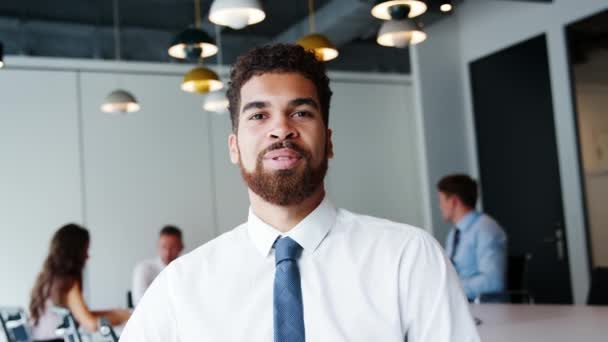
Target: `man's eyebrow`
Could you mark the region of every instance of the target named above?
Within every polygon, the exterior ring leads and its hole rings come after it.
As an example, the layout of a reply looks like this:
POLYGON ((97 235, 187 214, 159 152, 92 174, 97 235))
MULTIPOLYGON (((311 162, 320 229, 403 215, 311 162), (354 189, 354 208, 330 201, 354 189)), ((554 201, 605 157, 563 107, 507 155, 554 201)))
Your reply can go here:
POLYGON ((318 110, 319 108, 317 101, 310 97, 306 97, 308 98, 298 98, 294 99, 289 102, 289 105, 295 107, 302 105, 309 105, 313 107, 318 110))
POLYGON ((253 101, 244 105, 242 111, 241 109, 241 113, 253 108, 258 109, 264 108, 269 106, 269 104, 268 102, 258 101, 253 101))

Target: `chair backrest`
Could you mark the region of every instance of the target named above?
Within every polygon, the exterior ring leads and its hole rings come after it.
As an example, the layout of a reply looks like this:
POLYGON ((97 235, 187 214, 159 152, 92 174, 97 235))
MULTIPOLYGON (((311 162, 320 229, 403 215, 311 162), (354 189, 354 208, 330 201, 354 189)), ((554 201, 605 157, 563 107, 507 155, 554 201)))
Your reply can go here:
POLYGON ((591 284, 587 300, 587 305, 608 305, 608 267, 597 267, 593 269, 591 277, 591 284))
POLYGON ((30 329, 25 311, 23 309, 14 307, 0 307, 0 324, 5 337, 8 342, 31 342, 31 336, 30 329))
POLYGON ((132 309, 134 308, 133 298, 132 295, 132 291, 128 290, 130 291, 127 291, 126 299, 127 301, 127 308, 132 309))
POLYGON ((66 308, 57 306, 53 306, 51 309, 61 318, 62 322, 57 328, 57 335, 63 337, 64 341, 69 342, 82 342, 82 338, 80 334, 78 329, 78 325, 72 314, 70 310, 66 308))
POLYGON ((101 318, 99 321, 99 331, 100 335, 106 339, 107 341, 114 342, 118 342, 118 337, 112 327, 112 326, 106 318, 101 318))
POLYGON ((531 254, 527 253, 522 255, 509 255, 507 262, 507 291, 528 291, 528 274, 529 262, 531 258, 531 254))
POLYGON ((486 293, 481 294, 473 301, 477 303, 521 303, 532 304, 534 301, 533 297, 528 288, 528 265, 531 258, 531 254, 525 254, 523 255, 512 255, 508 257, 507 264, 507 279, 506 290, 502 292, 486 293))

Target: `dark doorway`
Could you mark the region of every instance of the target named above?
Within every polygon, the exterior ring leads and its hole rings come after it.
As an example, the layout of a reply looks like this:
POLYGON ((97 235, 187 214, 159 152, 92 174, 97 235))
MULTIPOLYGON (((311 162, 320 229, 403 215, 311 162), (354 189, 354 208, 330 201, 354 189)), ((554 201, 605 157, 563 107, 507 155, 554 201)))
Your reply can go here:
POLYGON ((471 62, 470 69, 481 184, 484 210, 498 220, 508 234, 510 255, 531 254, 528 278, 530 291, 536 303, 572 303, 572 294, 564 220, 549 70, 546 37, 542 35, 471 62))

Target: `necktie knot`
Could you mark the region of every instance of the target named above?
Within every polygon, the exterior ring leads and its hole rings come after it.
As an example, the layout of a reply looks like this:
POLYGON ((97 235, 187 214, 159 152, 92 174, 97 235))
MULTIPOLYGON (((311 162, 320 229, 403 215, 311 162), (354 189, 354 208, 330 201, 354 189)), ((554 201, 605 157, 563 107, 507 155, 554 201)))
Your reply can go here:
POLYGON ((275 243, 275 264, 277 265, 281 262, 285 260, 297 260, 301 254, 302 248, 298 243, 289 237, 284 237, 278 239, 275 243))

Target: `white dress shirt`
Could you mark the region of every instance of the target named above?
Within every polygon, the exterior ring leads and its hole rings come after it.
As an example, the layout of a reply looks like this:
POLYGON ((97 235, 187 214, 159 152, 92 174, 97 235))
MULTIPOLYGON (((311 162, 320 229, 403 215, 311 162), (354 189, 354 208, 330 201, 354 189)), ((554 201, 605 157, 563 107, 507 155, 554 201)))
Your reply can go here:
POLYGON ((133 304, 136 305, 140 301, 148 287, 151 285, 154 280, 161 272, 165 268, 164 264, 160 258, 153 259, 145 260, 136 265, 133 273, 132 286, 132 296, 133 304))
MULTIPOLYGON (((407 225, 336 209, 326 198, 315 210, 284 236, 289 236, 304 248, 298 263, 300 270, 306 340, 315 342, 398 341, 419 342, 480 341, 457 277, 449 261, 436 241, 423 230, 407 225)), ((122 333, 121 342, 219 341, 240 341, 263 342, 273 341, 273 287, 275 267, 273 243, 282 233, 260 220, 250 209, 248 221, 171 263, 157 278, 146 293, 122 333)))

